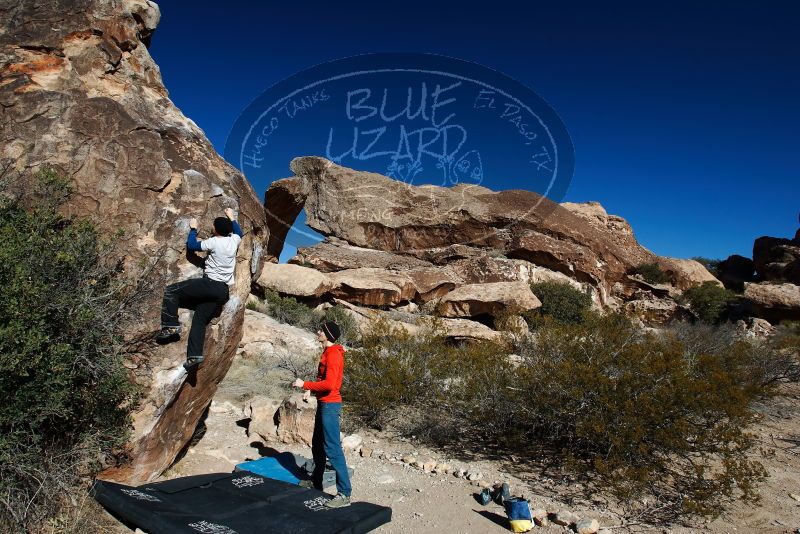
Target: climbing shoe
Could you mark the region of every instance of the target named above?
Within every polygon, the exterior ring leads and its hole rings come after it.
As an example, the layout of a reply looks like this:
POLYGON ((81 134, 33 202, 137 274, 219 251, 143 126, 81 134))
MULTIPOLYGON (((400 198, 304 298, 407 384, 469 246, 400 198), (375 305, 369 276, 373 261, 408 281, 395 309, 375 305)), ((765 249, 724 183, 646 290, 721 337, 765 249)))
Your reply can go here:
POLYGON ((164 326, 155 337, 156 342, 160 344, 167 344, 176 341, 180 340, 181 326, 164 326))
POLYGON ((325 503, 324 506, 328 508, 340 508, 345 507, 350 505, 350 497, 340 493, 325 503))
POLYGON ((300 480, 298 484, 301 487, 307 489, 314 489, 313 481, 311 480, 300 480))
POLYGON ((187 357, 187 361, 182 366, 188 371, 189 371, 197 367, 204 359, 202 356, 193 356, 191 357, 187 357))

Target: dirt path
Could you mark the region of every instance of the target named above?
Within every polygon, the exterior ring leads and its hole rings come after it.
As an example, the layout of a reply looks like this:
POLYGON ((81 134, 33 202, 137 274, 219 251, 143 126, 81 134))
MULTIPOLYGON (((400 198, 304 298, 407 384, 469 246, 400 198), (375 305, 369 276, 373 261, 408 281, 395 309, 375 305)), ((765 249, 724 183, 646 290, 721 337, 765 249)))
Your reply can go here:
MULTIPOLYGON (((481 472, 485 481, 508 481, 514 494, 523 494, 532 501, 532 506, 552 511, 567 509, 582 517, 594 517, 604 527, 617 527, 624 522, 617 509, 602 497, 575 498, 573 489, 553 480, 529 475, 522 480, 505 472, 499 461, 466 461, 396 438, 366 432, 362 445, 396 460, 362 456, 348 450, 348 462, 354 469, 353 498, 390 506, 393 510, 393 521, 377 531, 384 534, 468 533, 508 532, 503 509, 494 503, 484 507, 476 501, 475 495, 480 489, 476 483, 451 475, 426 473, 402 462, 403 457, 449 463, 455 470, 461 468, 481 472)), ((758 455, 769 472, 769 480, 761 487, 762 503, 756 506, 737 503, 715 521, 698 523, 690 527, 657 528, 638 525, 622 528, 613 528, 614 532, 669 532, 675 534, 695 532, 724 533, 794 533, 800 525, 800 503, 789 495, 800 494, 800 388, 793 388, 762 410, 762 420, 754 429, 760 444, 758 455)), ((218 471, 231 471, 236 463, 249 459, 255 459, 267 451, 257 443, 252 447, 242 423, 236 424, 242 414, 231 402, 215 402, 208 417, 206 433, 164 477, 169 478, 218 471)), ((308 448, 299 445, 270 445, 278 450, 310 455, 308 448)), ((552 524, 546 528, 536 528, 537 532, 564 532, 563 527, 552 524)))

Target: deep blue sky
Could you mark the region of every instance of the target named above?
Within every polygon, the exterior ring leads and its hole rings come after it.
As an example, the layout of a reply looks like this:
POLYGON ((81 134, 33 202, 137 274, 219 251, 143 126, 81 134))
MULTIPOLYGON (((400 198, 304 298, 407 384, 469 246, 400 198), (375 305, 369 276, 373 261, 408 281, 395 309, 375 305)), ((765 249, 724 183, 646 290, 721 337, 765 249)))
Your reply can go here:
MULTIPOLYGON (((220 153, 236 118, 249 103, 270 86, 303 69, 332 59, 372 52, 422 52, 442 54, 486 65, 520 81, 548 101, 565 123, 575 148, 575 173, 564 200, 579 202, 596 200, 631 223, 640 242, 660 255, 723 258, 734 253, 751 256, 753 239, 762 235, 793 237, 797 228, 800 194, 800 2, 704 1, 642 2, 554 1, 542 2, 418 2, 374 1, 369 3, 208 1, 162 0, 162 20, 150 47, 173 101, 204 130, 220 153)), ((275 179, 290 175, 287 160, 284 172, 276 171, 275 179)), ((253 183, 261 196, 267 183, 253 183)))

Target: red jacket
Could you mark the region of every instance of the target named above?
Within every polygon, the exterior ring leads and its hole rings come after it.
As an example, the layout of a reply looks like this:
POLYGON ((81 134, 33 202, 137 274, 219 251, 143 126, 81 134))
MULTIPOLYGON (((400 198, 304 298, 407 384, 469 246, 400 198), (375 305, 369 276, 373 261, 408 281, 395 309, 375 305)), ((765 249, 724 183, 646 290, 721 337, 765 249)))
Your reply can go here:
POLYGON ((319 402, 326 402, 331 403, 343 401, 340 392, 342 382, 344 363, 344 347, 340 345, 333 345, 326 348, 321 356, 318 370, 317 381, 308 381, 304 382, 303 389, 313 391, 319 402))

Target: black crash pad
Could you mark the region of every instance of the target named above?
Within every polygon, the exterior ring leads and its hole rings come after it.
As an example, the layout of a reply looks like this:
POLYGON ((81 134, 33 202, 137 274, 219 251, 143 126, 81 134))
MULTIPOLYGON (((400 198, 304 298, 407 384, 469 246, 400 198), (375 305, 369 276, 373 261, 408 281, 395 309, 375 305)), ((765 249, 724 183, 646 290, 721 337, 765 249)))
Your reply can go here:
POLYGON ((93 497, 112 513, 130 526, 139 528, 151 534, 167 533, 240 534, 271 533, 275 534, 324 533, 358 534, 368 532, 391 520, 391 508, 365 502, 353 502, 350 506, 337 509, 328 509, 321 505, 331 497, 323 492, 268 478, 248 472, 197 475, 134 487, 98 480, 92 490, 93 497))

